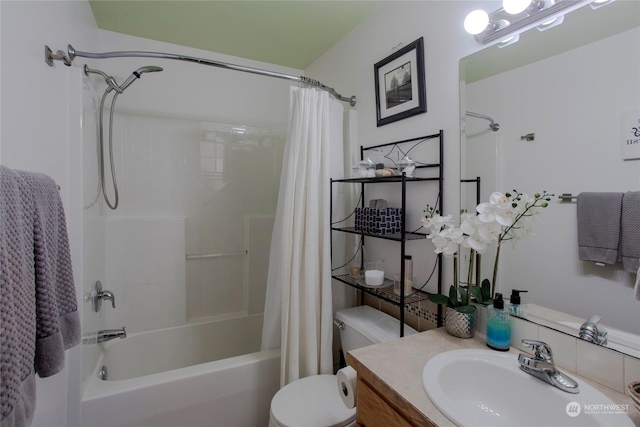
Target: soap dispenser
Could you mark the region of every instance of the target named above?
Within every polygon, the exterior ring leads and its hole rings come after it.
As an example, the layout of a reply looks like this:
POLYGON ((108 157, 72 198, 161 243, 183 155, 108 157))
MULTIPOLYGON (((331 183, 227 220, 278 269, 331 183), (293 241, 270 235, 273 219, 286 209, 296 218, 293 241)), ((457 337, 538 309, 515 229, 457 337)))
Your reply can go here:
POLYGON ((529 292, 525 290, 519 290, 513 289, 510 298, 509 303, 510 301, 509 309, 510 315, 523 318, 526 318, 527 312, 527 308, 526 304, 522 305, 521 300, 520 293, 525 292, 529 292))
POLYGON ((494 299, 493 306, 489 306, 487 309, 487 333, 486 337, 488 346, 493 349, 501 351, 508 351, 510 347, 510 318, 509 311, 505 310, 503 297, 501 293, 496 293, 494 299))

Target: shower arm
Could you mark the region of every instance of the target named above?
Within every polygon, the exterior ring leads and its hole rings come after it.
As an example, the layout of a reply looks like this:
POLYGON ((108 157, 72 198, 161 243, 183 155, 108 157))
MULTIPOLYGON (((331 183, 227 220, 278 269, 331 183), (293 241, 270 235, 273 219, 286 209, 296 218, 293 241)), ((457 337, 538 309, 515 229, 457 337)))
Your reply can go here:
POLYGON ((499 130, 500 129, 500 125, 493 120, 492 118, 485 115, 480 114, 468 111, 466 111, 465 115, 468 116, 482 119, 486 120, 490 122, 489 127, 494 132, 499 130))
POLYGON ((94 53, 79 51, 69 44, 67 50, 68 58, 60 58, 60 50, 54 56, 49 48, 45 45, 45 62, 52 66, 54 60, 62 60, 66 59, 65 64, 72 62, 77 57, 82 57, 96 59, 100 59, 124 57, 140 57, 168 59, 190 62, 232 70, 267 76, 276 78, 289 80, 319 88, 330 93, 338 99, 345 102, 349 102, 351 106, 355 106, 357 100, 355 96, 348 97, 344 97, 331 88, 315 80, 300 76, 295 76, 254 68, 227 63, 208 59, 168 53, 140 51, 120 51, 100 53, 94 53))

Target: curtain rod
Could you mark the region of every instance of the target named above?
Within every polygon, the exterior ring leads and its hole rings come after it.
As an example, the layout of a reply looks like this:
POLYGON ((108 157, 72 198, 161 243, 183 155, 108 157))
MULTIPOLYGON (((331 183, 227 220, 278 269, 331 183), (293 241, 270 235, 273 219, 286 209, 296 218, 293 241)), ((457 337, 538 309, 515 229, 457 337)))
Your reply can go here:
POLYGON ((94 53, 79 51, 69 44, 66 55, 64 51, 58 50, 54 55, 49 47, 45 45, 45 62, 53 67, 53 61, 58 60, 63 61, 65 65, 70 66, 76 57, 83 57, 95 59, 101 59, 121 57, 145 57, 178 60, 206 65, 271 77, 289 80, 319 88, 330 93, 340 100, 345 102, 349 102, 351 106, 356 106, 356 96, 351 96, 350 98, 344 97, 331 88, 315 80, 302 76, 295 76, 254 68, 227 63, 208 59, 168 53, 140 51, 122 51, 99 53, 94 53))

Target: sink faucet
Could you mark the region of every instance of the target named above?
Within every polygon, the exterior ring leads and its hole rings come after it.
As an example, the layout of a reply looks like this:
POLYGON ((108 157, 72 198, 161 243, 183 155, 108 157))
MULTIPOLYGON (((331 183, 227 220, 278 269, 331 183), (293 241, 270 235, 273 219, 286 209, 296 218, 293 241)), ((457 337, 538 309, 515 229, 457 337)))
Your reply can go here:
POLYGON ((598 345, 607 345, 607 331, 601 330, 598 329, 597 325, 601 318, 601 317, 597 315, 593 315, 582 324, 580 328, 579 334, 579 338, 586 341, 594 343, 598 345))
POLYGON ((535 353, 533 357, 526 354, 520 354, 518 358, 520 365, 520 369, 546 382, 563 391, 571 393, 579 393, 579 387, 577 382, 565 374, 556 369, 551 348, 548 344, 535 340, 522 339, 522 343, 527 347, 531 347, 535 353))
POLYGON ((86 334, 82 338, 82 344, 93 344, 105 342, 117 338, 123 339, 127 337, 126 331, 124 326, 120 329, 112 329, 100 330, 96 332, 86 334))

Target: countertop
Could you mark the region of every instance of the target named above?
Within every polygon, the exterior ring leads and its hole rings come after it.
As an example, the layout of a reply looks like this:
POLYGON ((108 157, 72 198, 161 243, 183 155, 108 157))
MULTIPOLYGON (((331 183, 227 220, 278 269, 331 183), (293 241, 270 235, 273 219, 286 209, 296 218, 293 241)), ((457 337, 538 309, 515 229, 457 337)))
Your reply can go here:
MULTIPOLYGON (((379 386, 387 389, 380 391, 399 408, 411 418, 412 414, 425 417, 437 426, 456 426, 435 407, 426 394, 422 385, 422 370, 429 359, 442 352, 458 349, 488 349, 485 336, 477 332, 472 339, 462 339, 450 336, 443 327, 399 339, 354 350, 347 354, 347 362, 357 371, 368 370, 374 377, 379 386)), ((570 372, 569 375, 580 381, 584 381, 597 389, 616 403, 629 405, 628 415, 636 425, 640 427, 640 413, 635 407, 631 398, 570 372)), ((509 352, 518 355, 521 351, 512 347, 509 352)))

